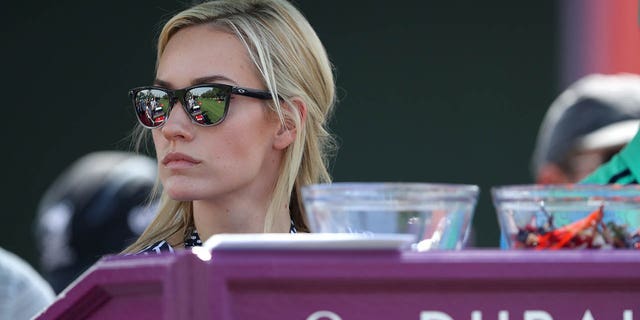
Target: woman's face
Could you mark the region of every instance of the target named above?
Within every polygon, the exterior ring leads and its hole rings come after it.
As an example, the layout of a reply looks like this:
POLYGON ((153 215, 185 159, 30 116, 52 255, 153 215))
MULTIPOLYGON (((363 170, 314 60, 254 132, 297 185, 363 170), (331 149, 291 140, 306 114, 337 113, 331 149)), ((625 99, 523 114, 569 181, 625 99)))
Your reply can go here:
MULTIPOLYGON (((209 200, 221 197, 243 197, 260 196, 272 189, 275 184, 282 151, 274 146, 274 139, 280 129, 280 122, 269 109, 266 101, 239 95, 232 95, 227 116, 224 121, 214 127, 201 127, 191 122, 180 102, 176 102, 164 126, 152 131, 159 167, 159 175, 165 191, 175 200, 209 200)), ((160 59, 155 84, 172 90, 203 83, 221 83, 230 85, 265 90, 244 46, 235 36, 206 25, 199 25, 180 30, 169 41, 160 59)))

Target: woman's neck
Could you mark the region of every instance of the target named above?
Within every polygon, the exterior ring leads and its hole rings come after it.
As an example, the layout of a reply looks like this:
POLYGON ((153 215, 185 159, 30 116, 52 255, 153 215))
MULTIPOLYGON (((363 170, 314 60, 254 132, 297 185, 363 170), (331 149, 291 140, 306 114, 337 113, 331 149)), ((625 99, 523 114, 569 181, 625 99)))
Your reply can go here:
MULTIPOLYGON (((257 203, 243 202, 239 201, 234 204, 228 202, 198 201, 193 201, 193 208, 194 224, 203 242, 213 235, 223 233, 263 233, 268 203, 257 203)), ((284 209, 277 213, 275 223, 276 227, 274 232, 289 232, 290 220, 288 210, 284 209)))

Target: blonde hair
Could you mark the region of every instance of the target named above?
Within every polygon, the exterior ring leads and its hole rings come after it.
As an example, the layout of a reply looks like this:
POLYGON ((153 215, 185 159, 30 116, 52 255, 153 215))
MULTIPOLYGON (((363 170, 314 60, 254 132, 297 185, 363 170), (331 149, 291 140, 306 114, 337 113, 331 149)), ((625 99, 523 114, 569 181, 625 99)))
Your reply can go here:
MULTIPOLYGON (((273 232, 276 213, 287 207, 298 231, 308 232, 300 191, 303 185, 332 181, 327 169, 329 157, 335 146, 333 138, 326 128, 327 122, 332 113, 335 102, 335 85, 331 65, 323 45, 306 19, 294 6, 285 0, 219 0, 200 4, 178 13, 165 24, 159 36, 157 55, 158 62, 170 38, 178 31, 191 26, 206 24, 211 25, 236 35, 245 46, 265 86, 272 94, 274 98, 270 104, 282 123, 295 123, 296 139, 286 150, 279 177, 275 184, 271 202, 266 213, 264 232, 273 232), (304 125, 297 109, 291 98, 301 99, 306 105, 306 117, 304 125), (289 107, 283 108, 279 96, 289 107)), ((172 246, 180 245, 193 227, 192 203, 188 201, 174 201, 162 192, 157 216, 135 243, 128 247, 124 252, 137 252, 158 241, 167 239, 172 246)), ((148 133, 139 134, 138 145, 144 140, 148 133)), ((146 132, 139 125, 137 132, 146 132)))

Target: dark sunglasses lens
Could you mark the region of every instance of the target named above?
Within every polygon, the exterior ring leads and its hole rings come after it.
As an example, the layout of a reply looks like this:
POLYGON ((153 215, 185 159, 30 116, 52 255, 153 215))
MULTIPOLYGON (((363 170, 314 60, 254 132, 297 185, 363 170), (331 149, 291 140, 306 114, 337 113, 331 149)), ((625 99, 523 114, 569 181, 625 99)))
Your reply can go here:
POLYGON ((143 126, 151 128, 160 126, 164 123, 169 113, 170 106, 170 102, 168 94, 162 90, 152 89, 145 89, 137 92, 134 98, 134 105, 138 119, 143 126))
POLYGON ((191 118, 199 124, 204 125, 213 125, 218 123, 225 117, 225 110, 230 93, 230 89, 214 87, 197 87, 186 92, 185 96, 187 110, 189 111, 191 118))

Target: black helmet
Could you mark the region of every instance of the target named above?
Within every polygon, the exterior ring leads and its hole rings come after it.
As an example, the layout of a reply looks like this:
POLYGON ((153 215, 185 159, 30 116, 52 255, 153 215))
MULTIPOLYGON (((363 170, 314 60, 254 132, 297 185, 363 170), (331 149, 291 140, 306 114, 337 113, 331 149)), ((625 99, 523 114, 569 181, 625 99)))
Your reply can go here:
POLYGON ((149 197, 156 179, 157 169, 155 160, 139 154, 115 151, 104 151, 89 154, 77 160, 58 177, 46 191, 40 202, 36 219, 35 234, 43 276, 50 282, 55 291, 59 292, 103 255, 118 253, 136 239, 155 215, 155 206, 149 197))

